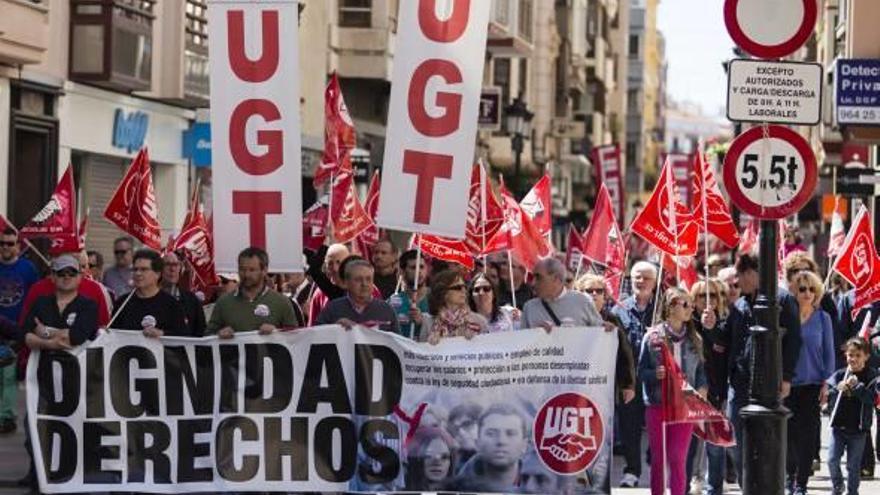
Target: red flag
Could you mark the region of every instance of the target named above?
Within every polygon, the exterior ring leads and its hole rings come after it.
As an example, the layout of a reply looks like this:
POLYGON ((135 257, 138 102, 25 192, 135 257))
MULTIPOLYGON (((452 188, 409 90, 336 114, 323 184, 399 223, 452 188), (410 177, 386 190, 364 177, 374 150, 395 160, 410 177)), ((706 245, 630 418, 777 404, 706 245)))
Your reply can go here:
POLYGON ((583 239, 574 226, 570 223, 569 227, 566 257, 566 265, 570 271, 577 272, 577 267, 579 263, 582 263, 583 253, 583 239))
POLYGON ((695 214, 700 216, 699 227, 701 232, 708 231, 730 248, 736 247, 740 241, 740 237, 731 215, 730 210, 722 195, 713 170, 711 166, 703 157, 703 153, 695 153, 695 170, 693 183, 694 207, 695 214))
POLYGON ((854 315, 862 308, 880 299, 880 257, 877 253, 874 244, 870 216, 867 209, 862 204, 855 218, 839 255, 833 266, 834 270, 855 287, 855 302, 852 309, 854 315))
POLYGON ((756 255, 758 251, 759 226, 761 222, 757 219, 752 219, 748 224, 743 234, 741 242, 739 246, 739 253, 756 255))
POLYGON ((379 227, 375 224, 379 201, 380 184, 379 171, 376 170, 371 179, 365 201, 364 208, 373 223, 356 238, 356 245, 357 249, 361 254, 369 259, 372 247, 379 241, 381 233, 379 227))
POLYGON ((331 75, 325 90, 325 138, 324 149, 321 161, 315 171, 313 183, 316 188, 324 184, 333 175, 351 170, 350 152, 356 146, 356 138, 354 126, 343 98, 336 72, 331 75))
POLYGON ((835 209, 832 216, 829 238, 829 243, 827 251, 827 255, 831 258, 839 255, 843 246, 845 238, 845 230, 843 220, 835 204, 835 209))
POLYGON ((673 257, 661 252, 665 273, 674 275, 679 284, 684 286, 688 291, 699 279, 699 274, 696 269, 693 257, 673 257))
POLYGON ((88 217, 88 210, 80 222, 76 233, 72 235, 68 234, 53 236, 51 239, 51 244, 49 248, 49 252, 50 256, 56 256, 67 253, 78 253, 85 249, 86 237, 86 232, 88 217))
POLYGON ((192 268, 194 274, 198 280, 200 288, 215 285, 217 278, 215 270, 213 240, 206 219, 198 204, 191 206, 192 210, 187 214, 188 220, 183 226, 180 233, 174 240, 171 251, 180 251, 192 268))
POLYGON ((535 226, 542 235, 547 235, 552 229, 551 177, 546 172, 525 196, 520 203, 522 209, 529 217, 535 226))
POLYGON ((417 235, 415 241, 417 246, 421 249, 423 253, 433 258, 462 265, 469 269, 474 269, 474 261, 470 251, 464 241, 429 235, 417 235))
POLYGON ((346 243, 350 241, 372 225, 372 221, 358 199, 354 186, 353 174, 349 171, 335 174, 331 190, 331 208, 330 215, 333 226, 334 239, 339 243, 346 243))
POLYGON ((466 227, 465 243, 472 254, 476 256, 483 254, 489 242, 496 234, 504 222, 504 210, 492 190, 485 176, 485 171, 481 164, 473 164, 466 227))
POLYGON ((539 260, 551 254, 552 248, 546 239, 538 230, 514 198, 507 190, 502 182, 500 189, 505 221, 502 226, 490 242, 486 254, 509 249, 517 259, 530 271, 539 260))
POLYGON ((77 238, 77 230, 75 197, 72 167, 69 166, 58 183, 47 204, 24 226, 18 231, 23 238, 47 237, 51 238, 68 236, 75 242, 77 238))
POLYGON ((603 183, 599 189, 590 223, 583 236, 583 253, 585 258, 605 266, 611 266, 618 271, 622 271, 625 255, 625 245, 615 217, 611 196, 603 183))
POLYGON ((106 219, 124 231, 130 234, 152 249, 161 250, 160 228, 158 221, 158 208, 153 185, 147 149, 143 147, 134 159, 125 176, 108 203, 104 213, 106 219))
POLYGON ((687 381, 667 345, 662 341, 658 343, 661 354, 661 363, 666 370, 666 375, 662 382, 663 392, 661 396, 662 400, 663 423, 698 423, 695 427, 695 434, 710 443, 723 447, 732 447, 735 443, 732 426, 724 414, 699 395, 687 381), (712 423, 720 423, 719 426, 706 427, 712 423))
POLYGON ((660 173, 656 186, 644 208, 638 213, 631 225, 631 230, 661 251, 671 255, 684 256, 696 256, 699 228, 692 215, 676 196, 670 164, 667 160, 660 173))
POLYGON ((324 244, 327 233, 328 211, 328 207, 323 201, 319 200, 305 211, 303 215, 303 244, 305 249, 316 251, 324 244))

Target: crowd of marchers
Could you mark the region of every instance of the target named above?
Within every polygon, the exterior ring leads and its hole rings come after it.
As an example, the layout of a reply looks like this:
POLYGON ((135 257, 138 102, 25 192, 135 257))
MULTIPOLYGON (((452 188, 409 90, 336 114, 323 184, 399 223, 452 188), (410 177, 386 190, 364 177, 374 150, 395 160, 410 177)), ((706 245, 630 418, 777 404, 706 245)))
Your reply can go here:
MULTIPOLYGON (((708 258, 705 277, 687 290, 659 278, 657 264, 635 259, 621 294, 611 294, 604 278, 592 272, 576 277, 556 257, 542 260, 530 271, 507 257, 479 260, 473 269, 426 258, 414 250, 402 251, 389 239, 380 240, 366 257, 350 253, 346 245, 334 244, 306 254, 307 270, 301 274, 272 274, 266 252, 254 246, 239 252, 237 273, 220 273, 220 284, 205 292, 190 292, 188 271, 178 254, 137 248, 129 236, 114 241, 114 263, 106 268, 99 252, 68 253, 54 257, 44 278, 30 260, 21 256, 17 233, 9 228, 0 235, 0 434, 8 434, 23 426, 17 415, 18 387, 30 349, 61 351, 83 344, 108 328, 141 331, 146 338, 216 335, 219 339, 234 339, 238 332, 253 331, 264 334, 330 323, 392 333, 434 345, 443 339, 532 328, 600 327, 617 335, 615 449, 625 465, 619 487, 636 487, 642 476, 643 437, 647 437, 651 491, 659 495, 667 484, 673 494, 722 494, 725 483, 742 480, 742 420, 738 411, 747 403, 750 374, 750 327, 756 323, 752 309, 758 292, 758 261, 753 255, 708 258), (662 415, 662 383, 668 372, 660 356, 663 346, 671 352, 690 386, 729 417, 737 440, 735 448, 723 448, 697 440, 691 424, 665 424, 662 415)), ((872 328, 880 313, 880 305, 852 313, 855 293, 834 276, 826 284, 814 259, 798 249, 785 257, 777 300, 782 341, 782 386, 779 392, 792 415, 788 424, 787 485, 789 493, 805 494, 819 458, 821 414, 830 414, 832 432, 828 463, 835 494, 858 493, 859 479, 873 476, 875 456, 880 460, 880 434, 871 439, 877 392, 876 349, 860 329, 872 328), (840 468, 845 452, 847 475, 840 468)), ((408 486, 433 491, 464 487, 478 471, 481 491, 510 492, 559 491, 518 456, 505 465, 506 457, 488 454, 504 440, 481 430, 507 414, 500 410, 472 411, 465 407, 453 414, 432 410, 433 419, 424 421, 406 455, 408 486)), ((21 484, 36 488, 34 464, 21 484)), ((524 446, 530 439, 527 426, 516 432, 524 446)))

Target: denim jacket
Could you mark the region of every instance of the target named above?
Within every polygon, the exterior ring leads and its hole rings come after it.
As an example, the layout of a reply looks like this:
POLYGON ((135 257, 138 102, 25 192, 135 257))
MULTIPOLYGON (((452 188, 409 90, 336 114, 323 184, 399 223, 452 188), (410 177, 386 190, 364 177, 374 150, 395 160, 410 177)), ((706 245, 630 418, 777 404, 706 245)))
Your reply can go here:
MULTIPOLYGON (((866 366, 863 380, 859 380, 851 393, 842 396, 840 400, 854 400, 860 403, 860 417, 858 425, 848 425, 840 426, 840 421, 835 421, 836 418, 831 418, 832 423, 835 428, 841 427, 848 430, 869 431, 873 423, 874 400, 877 388, 878 371, 870 366, 866 366)), ((846 375, 846 368, 835 371, 826 381, 828 388, 828 404, 833 406, 838 400, 839 392, 836 387, 846 375)))
MULTIPOLYGON (((646 405, 661 405, 661 394, 662 388, 661 383, 656 376, 656 369, 661 360, 660 345, 665 342, 671 348, 673 344, 666 334, 666 323, 662 323, 649 329, 643 340, 638 363, 638 375, 642 383, 642 393, 646 405)), ((707 380, 703 361, 701 355, 701 351, 690 339, 685 338, 682 342, 681 368, 689 384, 697 390, 707 386, 707 380)))

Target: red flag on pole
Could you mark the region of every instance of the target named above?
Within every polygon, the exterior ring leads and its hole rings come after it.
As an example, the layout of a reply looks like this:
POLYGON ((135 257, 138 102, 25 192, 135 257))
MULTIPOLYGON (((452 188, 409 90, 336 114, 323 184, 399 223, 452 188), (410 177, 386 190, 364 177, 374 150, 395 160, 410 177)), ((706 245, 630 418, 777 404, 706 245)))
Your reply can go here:
POLYGON ((157 250, 161 249, 160 227, 158 221, 158 209, 153 184, 147 149, 142 148, 132 162, 125 176, 108 203, 104 213, 106 219, 124 231, 138 239, 150 248, 157 250))
POLYGON ((619 264, 617 268, 622 269, 624 255, 622 237, 615 218, 613 205, 610 194, 603 183, 599 189, 589 226, 583 235, 583 253, 585 258, 602 265, 607 266, 611 263, 619 264))
POLYGON ((336 174, 351 170, 350 152, 356 146, 356 138, 354 126, 343 98, 337 75, 334 71, 325 89, 325 140, 322 158, 315 172, 313 183, 316 188, 320 187, 336 174))
POLYGON ((740 237, 727 204, 722 195, 713 170, 711 166, 703 157, 703 153, 695 153, 695 170, 693 184, 694 212, 702 217, 698 227, 702 233, 708 231, 730 248, 736 247, 740 241, 740 237))
MULTIPOLYGON (((213 240, 205 217, 197 200, 190 206, 191 210, 187 213, 187 220, 182 227, 172 246, 172 251, 181 251, 184 257, 190 265, 201 287, 207 287, 215 284, 217 279, 215 271, 213 240)), ((198 198, 198 186, 193 198, 198 198)))
POLYGON ((852 309, 853 316, 862 308, 880 299, 880 257, 877 253, 873 240, 873 231, 869 212, 863 204, 857 214, 841 249, 840 254, 832 268, 855 287, 855 302, 852 309))
POLYGON ((697 393, 687 381, 667 344, 662 341, 658 343, 661 354, 661 362, 666 370, 666 375, 662 382, 663 392, 661 396, 662 400, 663 423, 695 423, 695 434, 708 442, 721 447, 732 447, 735 443, 732 426, 724 414, 697 393), (712 426, 713 423, 720 423, 716 426, 712 426))
POLYGON ((355 240, 357 251, 370 260, 371 248, 379 241, 381 232, 375 222, 378 208, 380 187, 379 171, 376 170, 371 179, 364 205, 364 209, 371 220, 372 224, 357 236, 356 241, 355 240))
POLYGON ((346 243, 350 241, 372 225, 372 221, 358 199, 354 186, 353 174, 349 172, 342 172, 334 175, 331 191, 331 209, 330 213, 335 241, 341 243, 346 243))
POLYGON ((445 261, 459 264, 469 269, 474 269, 474 260, 469 249, 464 241, 429 235, 417 235, 415 238, 415 245, 420 248, 425 255, 445 261))
POLYGON ((80 222, 76 233, 72 235, 68 234, 59 235, 51 237, 51 244, 49 248, 49 255, 56 256, 66 253, 78 253, 85 249, 86 237, 86 232, 88 217, 88 211, 80 222))
POLYGON ((583 238, 577 231, 573 224, 569 225, 567 248, 566 253, 566 265, 570 271, 575 272, 577 271, 577 265, 582 262, 583 254, 583 238))
POLYGON ((28 223, 19 230, 19 234, 25 238, 34 238, 39 237, 56 238, 70 237, 76 244, 77 240, 76 201, 72 171, 72 167, 68 166, 47 203, 28 223))
POLYGON ((545 173, 524 197, 520 203, 521 208, 529 217, 535 226, 542 235, 546 235, 552 230, 552 213, 551 190, 552 185, 550 175, 545 173))
POLYGON ((504 222, 504 211, 487 180, 484 168, 479 164, 474 164, 472 171, 472 176, 466 226, 466 232, 465 243, 473 256, 478 256, 484 253, 490 241, 499 230, 504 222))
POLYGON ((327 233, 327 226, 329 214, 325 196, 325 201, 320 200, 307 209, 303 215, 303 244, 305 249, 316 251, 324 244, 327 233))
POLYGON ((665 253, 676 256, 696 256, 699 228, 692 215, 676 196, 670 165, 668 159, 662 168, 656 185, 645 207, 638 213, 631 226, 631 230, 656 248, 665 253))
POLYGON ((532 270, 535 264, 541 259, 551 255, 552 249, 547 240, 538 230, 513 196, 507 190, 502 181, 500 189, 505 221, 502 226, 490 242, 486 254, 509 249, 513 254, 528 270, 532 270))

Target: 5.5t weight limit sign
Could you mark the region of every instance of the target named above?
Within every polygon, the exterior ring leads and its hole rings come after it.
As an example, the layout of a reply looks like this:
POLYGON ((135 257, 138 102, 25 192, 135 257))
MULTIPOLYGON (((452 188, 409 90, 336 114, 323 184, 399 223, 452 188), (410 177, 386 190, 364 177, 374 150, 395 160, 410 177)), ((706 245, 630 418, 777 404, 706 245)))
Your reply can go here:
POLYGON ((797 212, 810 198, 815 188, 817 179, 817 165, 815 157, 807 141, 797 133, 784 126, 754 127, 736 138, 725 158, 723 170, 724 183, 731 200, 743 211, 757 218, 770 220, 783 218, 797 212))

